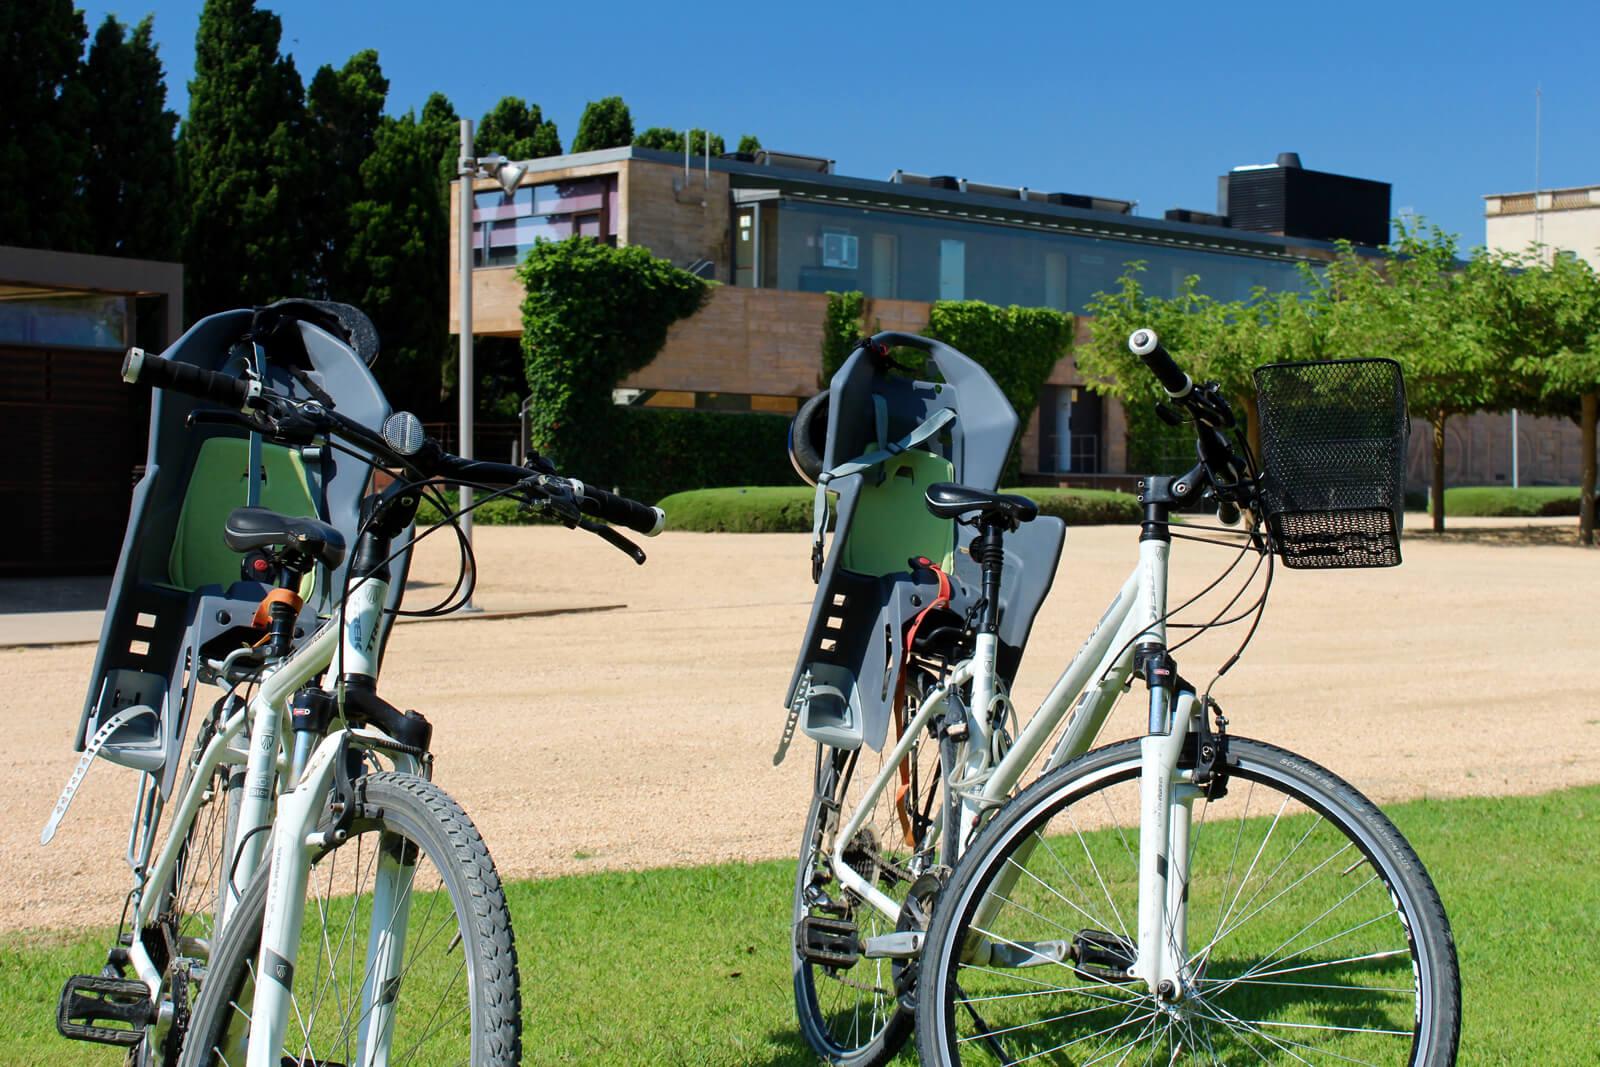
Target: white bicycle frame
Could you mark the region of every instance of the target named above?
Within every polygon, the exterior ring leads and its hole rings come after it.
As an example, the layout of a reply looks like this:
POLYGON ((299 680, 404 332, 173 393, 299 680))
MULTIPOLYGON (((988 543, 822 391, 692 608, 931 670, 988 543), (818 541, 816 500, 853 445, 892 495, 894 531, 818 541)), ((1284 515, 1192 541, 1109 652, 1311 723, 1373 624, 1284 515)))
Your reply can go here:
MULTIPOLYGON (((418 774, 426 769, 375 727, 339 728, 328 731, 310 754, 297 781, 288 782, 294 761, 286 743, 292 694, 335 664, 335 676, 351 672, 377 677, 382 642, 371 638, 380 633, 387 582, 367 577, 353 586, 342 614, 331 617, 289 655, 263 673, 255 698, 221 723, 200 754, 179 801, 172 832, 135 893, 131 927, 137 931, 155 922, 162 895, 146 891, 169 883, 191 824, 218 767, 245 765, 246 777, 232 831, 224 842, 213 939, 217 938, 270 848, 272 863, 257 975, 277 979, 256 982, 248 1063, 276 1067, 291 1008, 290 989, 304 909, 304 897, 311 857, 327 843, 316 830, 341 755, 353 739, 359 747, 384 752, 398 770, 418 774)), ((390 922, 374 925, 367 950, 367 982, 362 991, 364 1027, 359 1039, 362 1065, 384 1063, 393 1002, 373 1005, 373 997, 398 973, 405 942, 410 870, 397 861, 379 863, 374 886, 374 906, 389 908, 390 922)), ((158 1004, 164 978, 137 936, 128 949, 131 966, 158 1004)))
MULTIPOLYGON (((995 762, 991 715, 1000 689, 995 673, 995 636, 979 634, 973 658, 959 663, 919 706, 850 817, 837 833, 829 863, 840 883, 895 923, 901 906, 845 862, 845 852, 930 721, 946 708, 950 694, 970 681, 973 693, 960 780, 948 783, 959 799, 959 832, 952 836, 958 849, 970 841, 983 815, 1004 803, 1066 717, 1066 725, 1043 767, 1045 773, 1089 750, 1133 672, 1140 645, 1165 645, 1169 541, 1146 538, 1139 543, 1139 562, 1106 612, 1010 747, 995 762)), ((1178 761, 1198 707, 1194 693, 1152 687, 1149 729, 1141 741, 1140 904, 1137 958, 1133 971, 1153 989, 1168 979, 1181 990, 1186 949, 1184 894, 1187 873, 1189 806, 1199 791, 1179 780, 1178 761)), ((953 867, 959 856, 948 856, 941 861, 953 867)))

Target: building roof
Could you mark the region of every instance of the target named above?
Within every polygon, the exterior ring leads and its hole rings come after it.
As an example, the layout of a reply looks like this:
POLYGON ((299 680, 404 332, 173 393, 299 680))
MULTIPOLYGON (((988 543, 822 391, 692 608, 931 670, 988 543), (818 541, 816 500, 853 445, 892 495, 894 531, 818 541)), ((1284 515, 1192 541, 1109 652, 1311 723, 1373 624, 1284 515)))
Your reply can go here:
MULTIPOLYGON (((811 170, 760 164, 732 158, 707 158, 703 156, 690 159, 690 172, 709 170, 728 174, 734 190, 771 190, 797 199, 1003 225, 1157 244, 1171 247, 1293 261, 1332 259, 1338 247, 1328 242, 1082 208, 1023 198, 1028 192, 1021 187, 1013 195, 996 195, 985 190, 1010 187, 969 185, 967 191, 918 184, 851 177, 811 170)), ((526 161, 529 177, 544 171, 631 160, 684 167, 682 154, 630 146, 526 161)), ((1359 253, 1377 255, 1375 250, 1357 248, 1359 253)))

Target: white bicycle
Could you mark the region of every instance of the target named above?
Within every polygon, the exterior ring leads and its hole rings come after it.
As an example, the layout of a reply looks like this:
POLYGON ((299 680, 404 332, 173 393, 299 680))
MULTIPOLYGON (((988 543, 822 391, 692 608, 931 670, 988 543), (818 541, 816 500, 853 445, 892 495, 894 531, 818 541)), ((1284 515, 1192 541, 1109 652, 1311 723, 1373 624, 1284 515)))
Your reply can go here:
POLYGON ((125 378, 221 403, 210 419, 231 418, 269 442, 342 448, 373 464, 375 475, 339 608, 307 635, 296 634, 301 576, 320 563, 330 571, 345 559, 345 537, 329 524, 252 507, 232 511, 222 533, 231 550, 258 553, 278 580, 257 616, 261 639, 203 667, 205 678, 254 691, 220 700, 195 742, 167 841, 132 895, 133 931, 175 930, 165 938, 133 937, 115 959, 134 976, 75 979, 63 995, 62 1016, 91 1040, 127 1045, 142 1062, 243 1065, 454 1063, 512 1066, 521 1060, 521 1027, 517 959, 504 893, 485 845, 465 811, 431 780, 430 725, 416 711, 401 712, 377 695, 396 540, 410 527, 424 495, 445 484, 470 486, 535 505, 566 524, 596 532, 643 563, 643 554, 606 521, 652 536, 665 524, 660 511, 559 476, 536 456, 532 467, 469 461, 442 451, 411 414, 395 413, 377 432, 333 411, 330 398, 297 399, 264 391, 261 383, 133 351, 124 366, 125 378))
MULTIPOLYGON (((1259 373, 1266 472, 1259 472, 1247 446, 1227 440, 1234 417, 1215 386, 1193 384, 1147 330, 1129 340, 1196 428, 1199 462, 1184 475, 1143 479, 1139 565, 1028 723, 1018 731, 995 675, 995 603, 1002 536, 1036 513, 1029 500, 948 485, 928 491, 929 507, 979 527, 971 554, 985 562, 985 596, 966 657, 908 689, 923 696, 873 776, 848 787, 860 753, 823 750, 796 900, 797 947, 810 982, 839 991, 827 1006, 814 997, 812 1026, 831 1039, 830 1063, 877 1064, 892 1056, 913 1020, 923 1063, 1454 1063, 1461 1000, 1453 938, 1439 897, 1410 846, 1377 808, 1333 774, 1283 749, 1230 735, 1218 705, 1179 675, 1168 640, 1168 610, 1167 579, 1172 538, 1217 539, 1249 512, 1236 562, 1255 550, 1266 563, 1269 588, 1274 553, 1293 566, 1364 566, 1397 564, 1405 419, 1398 367, 1384 360, 1278 365, 1259 373), (1137 676, 1149 688, 1148 730, 1142 738, 1089 751, 1118 697, 1137 676), (1212 499, 1225 526, 1173 525, 1174 509, 1212 499), (1014 798, 1011 793, 1043 755, 1041 778, 1014 798), (934 784, 920 793, 896 785, 919 777, 934 784), (923 829, 902 837, 895 823, 923 829)), ((1266 589, 1231 619, 1239 594, 1203 627, 1247 620, 1253 636, 1266 589)))

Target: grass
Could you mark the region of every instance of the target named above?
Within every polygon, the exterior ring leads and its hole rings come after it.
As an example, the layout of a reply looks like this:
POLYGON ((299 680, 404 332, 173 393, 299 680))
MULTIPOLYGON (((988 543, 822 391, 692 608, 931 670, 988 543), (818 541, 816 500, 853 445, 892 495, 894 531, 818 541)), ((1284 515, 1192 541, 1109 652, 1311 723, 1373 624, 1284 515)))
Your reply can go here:
MULTIPOLYGON (((513 884, 509 889, 523 976, 526 1061, 531 1064, 617 1064, 799 1065, 815 1063, 794 1030, 787 949, 791 864, 783 862, 598 874, 513 884)), ((1387 809, 1428 865, 1449 911, 1457 939, 1464 984, 1464 1023, 1461 1064, 1592 1063, 1600 1029, 1590 982, 1597 960, 1593 932, 1600 928, 1600 894, 1595 893, 1592 858, 1600 826, 1600 786, 1529 797, 1410 802, 1387 809)), ((62 1041, 52 1028, 55 997, 66 974, 96 967, 108 935, 13 934, 0 949, 0 1002, 8 1007, 8 1024, 0 1030, 0 1063, 15 1065, 119 1064, 117 1050, 62 1041)))
POLYGON ((1445 492, 1445 513, 1447 517, 1505 517, 1578 516, 1580 488, 1554 486, 1520 487, 1482 486, 1449 488, 1445 492))
MULTIPOLYGON (((814 489, 803 486, 789 487, 734 487, 694 490, 671 495, 660 501, 671 529, 698 532, 807 532, 811 530, 814 489)), ((1060 517, 1070 525, 1085 525, 1138 522, 1141 512, 1133 495, 1115 491, 1027 487, 1004 491, 1025 496, 1038 503, 1042 514, 1060 517)))

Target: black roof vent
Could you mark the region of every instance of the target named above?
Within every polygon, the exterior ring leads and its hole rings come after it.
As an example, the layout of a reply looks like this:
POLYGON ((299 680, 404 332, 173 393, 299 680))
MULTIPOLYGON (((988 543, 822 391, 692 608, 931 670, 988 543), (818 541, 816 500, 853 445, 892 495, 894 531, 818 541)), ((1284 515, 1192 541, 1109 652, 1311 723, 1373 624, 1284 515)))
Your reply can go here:
POLYGON ((1297 152, 1283 152, 1278 154, 1276 161, 1276 165, 1280 167, 1299 169, 1303 167, 1299 156, 1297 152))
POLYGON ((1168 221, 1220 227, 1229 227, 1229 220, 1226 216, 1191 209, 1173 208, 1165 211, 1164 218, 1168 221))
POLYGON ((1240 166, 1218 179, 1218 215, 1227 216, 1233 229, 1326 241, 1346 239, 1360 245, 1379 246, 1388 243, 1391 191, 1390 184, 1302 168, 1295 153, 1283 153, 1276 164, 1240 166))

